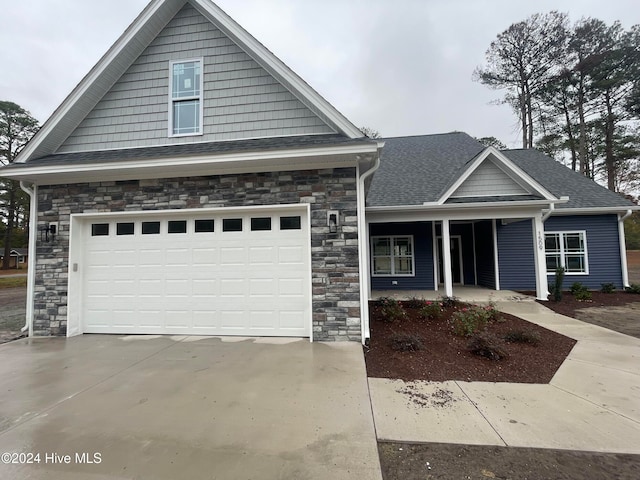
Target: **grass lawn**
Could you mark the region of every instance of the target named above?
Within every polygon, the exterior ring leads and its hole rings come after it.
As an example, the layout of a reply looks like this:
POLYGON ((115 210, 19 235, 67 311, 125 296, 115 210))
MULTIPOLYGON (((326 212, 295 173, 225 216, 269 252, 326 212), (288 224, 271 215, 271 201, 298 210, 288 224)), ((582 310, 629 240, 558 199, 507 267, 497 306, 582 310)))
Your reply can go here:
POLYGON ((22 287, 26 287, 27 283, 27 277, 26 276, 22 277, 12 277, 4 278, 0 277, 0 289, 11 288, 22 287))

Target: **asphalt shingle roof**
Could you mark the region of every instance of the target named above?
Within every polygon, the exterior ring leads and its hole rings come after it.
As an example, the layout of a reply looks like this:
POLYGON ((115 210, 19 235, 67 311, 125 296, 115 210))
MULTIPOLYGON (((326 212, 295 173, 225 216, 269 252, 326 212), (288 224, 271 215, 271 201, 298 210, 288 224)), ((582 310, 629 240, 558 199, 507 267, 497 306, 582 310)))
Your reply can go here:
POLYGON ((485 147, 467 134, 459 132, 444 134, 383 139, 386 144, 382 150, 380 168, 375 172, 367 198, 367 205, 374 206, 422 205, 422 203, 436 201, 460 173, 468 162, 483 151, 485 147))
MULTIPOLYGON (((385 145, 382 152, 380 169, 375 173, 367 198, 367 206, 423 205, 423 203, 437 201, 442 195, 465 170, 470 162, 486 148, 466 133, 454 132, 445 134, 392 138, 384 139, 385 145)), ((575 208, 624 207, 634 206, 631 202, 573 171, 533 148, 528 150, 505 150, 501 152, 556 197, 569 196, 571 200, 565 204, 558 204, 556 208, 575 208)), ((535 199, 526 195, 518 200, 535 199)), ((516 198, 500 198, 505 202, 516 198)), ((467 199, 467 201, 480 201, 480 199, 467 199)), ((450 203, 460 203, 457 199, 450 203)))
POLYGON ((85 164, 125 160, 139 160, 153 158, 165 158, 189 156, 224 154, 252 151, 263 151, 302 148, 309 148, 369 143, 373 141, 365 137, 352 139, 340 134, 329 134, 327 135, 316 135, 277 137, 234 141, 218 142, 189 143, 177 145, 85 152, 55 154, 31 160, 26 163, 15 163, 3 168, 23 168, 35 166, 70 164, 74 163, 85 164))

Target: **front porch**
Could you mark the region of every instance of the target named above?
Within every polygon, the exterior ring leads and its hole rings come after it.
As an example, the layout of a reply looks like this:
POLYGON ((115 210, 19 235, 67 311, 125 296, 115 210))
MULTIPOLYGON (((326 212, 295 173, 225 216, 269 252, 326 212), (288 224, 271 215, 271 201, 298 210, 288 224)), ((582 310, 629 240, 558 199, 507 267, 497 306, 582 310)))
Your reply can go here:
MULTIPOLYGON (((453 296, 464 302, 471 303, 478 303, 501 302, 535 301, 535 297, 526 295, 512 290, 496 290, 478 286, 453 286, 453 296)), ((371 300, 376 300, 383 297, 388 297, 400 300, 407 300, 411 298, 415 298, 427 300, 435 300, 445 295, 444 291, 422 290, 373 290, 371 294, 371 300)))

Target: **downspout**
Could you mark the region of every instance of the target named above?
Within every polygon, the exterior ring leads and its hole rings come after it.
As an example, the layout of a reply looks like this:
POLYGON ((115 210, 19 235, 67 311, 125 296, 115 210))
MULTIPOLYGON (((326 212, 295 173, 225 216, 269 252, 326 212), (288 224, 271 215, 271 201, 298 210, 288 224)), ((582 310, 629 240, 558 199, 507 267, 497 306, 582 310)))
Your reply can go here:
POLYGON ((632 214, 632 210, 628 209, 624 215, 618 214, 620 255, 621 261, 623 287, 627 288, 630 287, 626 251, 624 220, 632 214))
POLYGON ((35 284, 36 245, 37 231, 37 187, 34 183, 32 189, 28 188, 22 180, 19 187, 30 196, 30 214, 29 237, 29 253, 27 279, 27 289, 26 310, 25 325, 21 330, 23 333, 28 330, 29 337, 33 337, 33 307, 35 284))
POLYGON ((555 209, 555 203, 550 203, 550 207, 547 213, 545 213, 542 217, 542 223, 544 223, 553 213, 555 209))
POLYGON ((368 246, 369 242, 368 235, 368 224, 366 220, 366 208, 365 181, 380 167, 380 149, 384 146, 384 142, 378 142, 378 154, 375 160, 374 165, 359 176, 358 187, 358 228, 359 250, 360 282, 360 301, 361 323, 361 341, 364 346, 366 339, 370 337, 368 300, 369 302, 369 259, 368 246))

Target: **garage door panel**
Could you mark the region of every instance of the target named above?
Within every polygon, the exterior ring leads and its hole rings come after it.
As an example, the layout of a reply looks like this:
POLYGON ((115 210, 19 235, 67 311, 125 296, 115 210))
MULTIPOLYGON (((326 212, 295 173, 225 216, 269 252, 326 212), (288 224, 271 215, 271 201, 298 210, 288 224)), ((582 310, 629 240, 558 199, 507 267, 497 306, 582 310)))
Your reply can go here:
MULTIPOLYGON (((135 223, 133 235, 116 235, 116 224, 122 220, 101 220, 97 223, 110 223, 110 235, 91 237, 91 223, 85 231, 83 278, 83 305, 84 331, 88 333, 127 333, 160 334, 309 336, 311 323, 310 298, 310 237, 304 220, 300 229, 279 231, 279 215, 292 216, 291 209, 282 214, 275 208, 266 215, 263 210, 254 214, 244 212, 233 217, 242 219, 243 230, 239 232, 224 232, 222 218, 207 213, 207 220, 214 220, 215 232, 196 232, 195 219, 203 217, 175 214, 160 220, 160 233, 142 234, 142 222, 150 222, 148 215, 125 222, 135 223), (169 219, 186 222, 188 233, 166 234, 169 219), (259 231, 260 225, 270 228, 264 217, 271 217, 271 230, 259 231), (255 217, 259 218, 258 223, 250 220, 255 217)), ((300 218, 307 218, 300 209, 300 218)))

